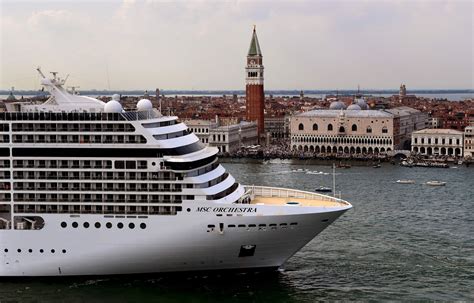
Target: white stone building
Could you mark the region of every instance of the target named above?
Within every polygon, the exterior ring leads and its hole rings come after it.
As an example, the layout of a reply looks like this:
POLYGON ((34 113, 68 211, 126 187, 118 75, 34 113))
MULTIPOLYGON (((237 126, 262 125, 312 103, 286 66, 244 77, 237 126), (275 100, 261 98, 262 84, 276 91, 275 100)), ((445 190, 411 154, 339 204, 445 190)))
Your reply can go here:
POLYGON ((428 114, 420 111, 416 109, 405 106, 390 109, 386 109, 385 111, 394 115, 394 118, 399 121, 394 122, 399 125, 397 126, 394 133, 396 143, 399 142, 400 149, 408 150, 410 149, 411 135, 414 131, 421 130, 427 128, 429 119, 428 114))
POLYGON ((372 110, 344 110, 316 110, 303 113, 292 117, 291 122, 291 145, 293 150, 306 151, 320 153, 369 154, 383 152, 388 152, 394 150, 394 137, 393 135, 394 123, 393 115, 384 111, 372 110))
POLYGON ((218 148, 220 153, 231 153, 237 151, 240 147, 244 146, 253 145, 258 143, 258 130, 256 122, 247 122, 243 121, 238 124, 231 125, 227 126, 221 126, 211 129, 209 135, 209 146, 214 146, 218 148))
POLYGON ((202 143, 208 144, 209 142, 209 136, 210 130, 215 128, 219 125, 216 122, 208 120, 187 120, 183 122, 188 126, 189 130, 196 134, 196 136, 200 139, 202 143))
POLYGON ((442 155, 457 156, 461 157, 463 154, 463 132, 450 129, 426 129, 418 131, 412 133, 412 152, 423 155, 442 155))
POLYGON ((291 143, 291 149, 305 152, 351 154, 373 154, 390 152, 399 149, 409 149, 412 130, 424 128, 426 124, 427 116, 419 111, 408 107, 403 107, 386 110, 368 110, 364 100, 360 98, 354 100, 353 104, 346 108, 344 103, 338 101, 332 102, 329 110, 323 109, 309 111, 293 116, 290 123, 291 143))
POLYGON ((187 120, 185 123, 191 131, 195 133, 201 141, 204 144, 217 147, 221 153, 231 153, 236 151, 243 146, 253 145, 258 143, 258 131, 256 122, 247 122, 243 121, 237 124, 223 126, 219 126, 217 122, 206 120, 187 120))

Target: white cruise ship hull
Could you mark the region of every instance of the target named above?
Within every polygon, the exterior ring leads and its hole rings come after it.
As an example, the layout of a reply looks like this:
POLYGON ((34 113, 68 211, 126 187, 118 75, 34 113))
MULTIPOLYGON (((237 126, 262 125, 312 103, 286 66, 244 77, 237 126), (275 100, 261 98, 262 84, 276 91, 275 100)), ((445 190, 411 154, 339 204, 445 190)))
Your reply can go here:
POLYGON ((174 216, 148 216, 148 218, 104 218, 104 215, 82 215, 75 217, 60 215, 43 215, 47 223, 42 230, 0 231, 0 246, 1 251, 0 276, 54 276, 101 275, 155 273, 190 271, 266 268, 277 268, 341 215, 346 209, 315 213, 280 215, 224 216, 218 217, 214 214, 204 215, 200 213, 185 213, 174 216), (242 246, 254 248, 252 256, 242 256, 242 246), (135 229, 128 228, 129 223, 135 223, 135 229), (99 229, 94 226, 97 221, 102 225, 99 229), (138 227, 142 223, 146 224, 145 230, 138 227), (90 225, 87 229, 82 226, 87 221, 90 225), (122 229, 118 229, 117 223, 125 225, 122 229), (66 222, 68 227, 61 227, 61 222, 66 222), (77 228, 72 227, 73 222, 79 223, 77 228), (111 228, 106 227, 107 222, 112 224, 111 228), (254 223, 257 227, 247 227, 254 223), (223 222, 223 230, 219 227, 223 222), (269 226, 276 223, 276 227, 269 226), (215 228, 208 227, 215 224, 215 228))

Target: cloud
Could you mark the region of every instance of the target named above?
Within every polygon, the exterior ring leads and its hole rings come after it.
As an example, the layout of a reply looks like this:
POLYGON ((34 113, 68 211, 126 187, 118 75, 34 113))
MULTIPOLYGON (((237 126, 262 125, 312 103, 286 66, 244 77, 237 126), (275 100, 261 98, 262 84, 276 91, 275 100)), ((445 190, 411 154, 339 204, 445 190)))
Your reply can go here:
POLYGON ((266 89, 299 88, 350 88, 359 85, 370 88, 392 88, 405 81, 410 88, 455 88, 472 86, 473 62, 472 3, 468 1, 215 1, 136 1, 126 0, 95 2, 7 2, 2 4, 0 27, 1 50, 0 87, 31 87, 34 79, 33 68, 38 65, 72 74, 71 80, 83 88, 106 88, 109 81, 112 89, 141 88, 240 89, 244 87, 244 63, 253 24, 256 24, 266 68, 266 89))

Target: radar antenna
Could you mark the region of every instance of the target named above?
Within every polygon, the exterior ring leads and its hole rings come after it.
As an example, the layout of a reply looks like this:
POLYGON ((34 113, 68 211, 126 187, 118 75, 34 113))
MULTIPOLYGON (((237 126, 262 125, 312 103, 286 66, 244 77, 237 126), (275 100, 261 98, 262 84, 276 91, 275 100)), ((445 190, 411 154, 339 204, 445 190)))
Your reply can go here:
POLYGON ((78 91, 77 93, 76 88, 81 88, 78 86, 69 86, 68 89, 70 89, 72 94, 74 95, 78 94, 78 91))
POLYGON ((36 69, 41 76, 41 77, 45 79, 46 78, 42 71, 41 70, 41 69, 38 65, 37 69, 36 69))

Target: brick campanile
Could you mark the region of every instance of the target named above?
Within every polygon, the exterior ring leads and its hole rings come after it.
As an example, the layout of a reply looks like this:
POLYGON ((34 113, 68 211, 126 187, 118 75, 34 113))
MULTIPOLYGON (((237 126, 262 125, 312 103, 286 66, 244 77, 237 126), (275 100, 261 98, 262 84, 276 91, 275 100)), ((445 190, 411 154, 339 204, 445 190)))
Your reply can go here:
POLYGON ((255 27, 254 27, 250 45, 247 57, 246 74, 246 121, 257 121, 259 138, 264 132, 264 73, 263 58, 257 36, 255 27))

